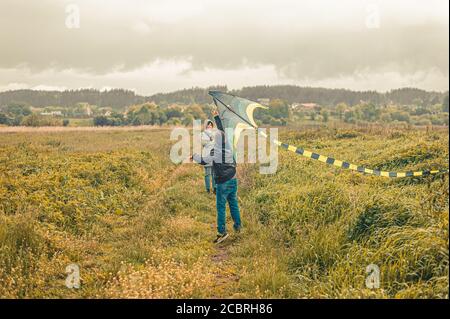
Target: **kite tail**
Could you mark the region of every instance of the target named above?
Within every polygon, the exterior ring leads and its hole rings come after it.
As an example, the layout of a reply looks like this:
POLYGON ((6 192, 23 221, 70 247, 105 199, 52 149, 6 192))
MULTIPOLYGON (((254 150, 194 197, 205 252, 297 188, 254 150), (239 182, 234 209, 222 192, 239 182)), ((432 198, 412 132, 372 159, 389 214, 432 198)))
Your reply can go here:
MULTIPOLYGON (((343 161, 338 160, 331 157, 324 156, 310 151, 281 142, 275 139, 272 140, 279 146, 290 151, 308 158, 314 159, 327 164, 336 166, 340 168, 347 169, 376 176, 380 176, 384 177, 393 178, 425 176, 442 173, 449 173, 448 169, 431 170, 415 171, 397 172, 383 171, 374 169, 370 169, 343 161)), ((263 132, 260 133, 267 138, 267 135, 263 132)))

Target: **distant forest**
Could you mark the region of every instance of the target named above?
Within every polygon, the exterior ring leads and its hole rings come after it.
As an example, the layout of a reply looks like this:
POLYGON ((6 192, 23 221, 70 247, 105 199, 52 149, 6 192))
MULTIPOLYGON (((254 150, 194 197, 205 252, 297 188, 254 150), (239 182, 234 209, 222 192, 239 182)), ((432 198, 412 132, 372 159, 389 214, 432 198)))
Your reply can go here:
MULTIPOLYGON (((101 91, 94 89, 87 89, 60 91, 19 90, 0 92, 0 107, 12 103, 21 103, 36 107, 58 106, 71 107, 79 103, 87 103, 101 107, 110 107, 116 111, 124 111, 127 106, 149 102, 153 102, 163 107, 174 103, 189 104, 204 104, 212 102, 207 92, 212 89, 228 91, 226 86, 218 86, 214 87, 185 89, 168 93, 160 93, 149 96, 136 95, 133 91, 122 89, 116 89, 105 91, 101 91)), ((363 101, 377 105, 382 105, 392 103, 400 105, 408 105, 415 104, 432 105, 439 103, 443 103, 445 96, 448 96, 448 92, 431 92, 413 88, 407 88, 397 89, 384 93, 373 91, 354 91, 342 89, 335 89, 304 87, 289 85, 280 85, 278 86, 259 86, 247 87, 237 90, 230 90, 231 93, 254 100, 261 98, 281 99, 289 103, 306 103, 310 102, 325 106, 330 106, 342 103, 349 105, 354 105, 363 101)))

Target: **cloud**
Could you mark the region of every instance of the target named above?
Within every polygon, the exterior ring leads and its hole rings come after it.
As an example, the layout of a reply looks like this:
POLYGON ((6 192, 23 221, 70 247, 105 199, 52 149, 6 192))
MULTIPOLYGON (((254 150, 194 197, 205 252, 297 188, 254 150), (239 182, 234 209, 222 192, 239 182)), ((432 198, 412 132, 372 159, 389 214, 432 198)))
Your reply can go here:
MULTIPOLYGON (((229 84, 234 87, 244 78, 259 76, 272 84, 285 82, 294 83, 327 83, 334 79, 346 87, 358 83, 355 79, 367 78, 367 84, 381 89, 387 83, 395 84, 393 80, 379 79, 378 85, 368 78, 372 74, 389 76, 395 74, 391 79, 402 79, 400 83, 413 83, 438 89, 448 84, 448 0, 419 1, 372 1, 346 0, 337 2, 329 0, 311 1, 210 1, 194 0, 190 1, 98 0, 60 1, 42 0, 38 1, 4 0, 0 3, 0 29, 9 31, 0 33, 0 41, 4 44, 0 53, 0 81, 22 82, 26 79, 7 79, 6 70, 14 70, 43 79, 42 85, 74 87, 82 77, 96 87, 111 86, 100 81, 107 79, 124 87, 129 84, 119 81, 126 78, 136 83, 144 75, 156 83, 151 85, 157 92, 184 83, 199 85, 206 82, 209 75, 212 85, 217 73, 221 72, 224 79, 230 74, 236 74, 236 78, 229 78, 229 84), (66 28, 66 4, 76 3, 80 10, 80 29, 66 28), (367 28, 368 16, 374 9, 379 21, 379 28, 367 28), (41 76, 50 70, 61 83, 49 83, 41 76), (414 81, 418 74, 424 74, 422 82, 414 81), (255 70, 265 70, 270 73, 265 76, 255 70), (431 78, 441 81, 433 84, 431 78), (166 74, 155 69, 165 70, 166 74)), ((138 89, 143 85, 132 85, 138 89)))

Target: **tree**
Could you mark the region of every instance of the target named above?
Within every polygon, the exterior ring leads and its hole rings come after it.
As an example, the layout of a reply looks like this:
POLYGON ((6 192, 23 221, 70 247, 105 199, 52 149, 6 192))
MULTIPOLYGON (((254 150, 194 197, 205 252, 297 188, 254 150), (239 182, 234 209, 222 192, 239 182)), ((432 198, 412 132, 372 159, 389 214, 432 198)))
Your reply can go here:
MULTIPOLYGON (((68 90, 63 92, 55 91, 19 90, 0 92, 0 105, 6 105, 15 101, 20 101, 36 107, 43 107, 51 105, 71 108, 78 103, 82 102, 101 107, 110 107, 116 111, 124 111, 127 106, 153 101, 159 105, 164 106, 176 103, 189 104, 197 103, 207 105, 211 103, 211 98, 208 94, 208 90, 212 89, 227 92, 228 88, 224 85, 208 88, 191 88, 168 93, 160 93, 149 96, 140 96, 131 91, 120 89, 107 90, 101 91, 93 89, 68 90)), ((372 91, 353 91, 342 89, 331 89, 286 85, 245 87, 239 90, 233 90, 231 93, 254 100, 263 97, 278 97, 290 104, 301 102, 312 102, 326 106, 336 105, 337 102, 342 102, 348 105, 354 105, 362 101, 379 105, 391 103, 402 105, 412 105, 414 99, 419 99, 428 104, 438 104, 436 96, 441 103, 445 93, 429 92, 420 89, 408 88, 399 89, 384 93, 372 91)), ((204 113, 208 113, 205 108, 204 113)))
POLYGON ((56 126, 61 125, 61 121, 51 117, 39 115, 35 113, 33 113, 29 115, 24 117, 23 118, 20 124, 26 126, 31 126, 35 127, 44 126, 56 126))
POLYGON ((201 106, 197 104, 191 104, 185 111, 185 116, 189 115, 194 119, 198 119, 205 120, 207 117, 203 110, 201 106))
POLYGON ((393 112, 391 115, 392 120, 397 121, 405 122, 409 123, 410 121, 410 117, 408 113, 404 112, 393 112))
POLYGON ((9 123, 9 119, 5 113, 1 112, 0 113, 0 124, 7 124, 9 123))
POLYGON ((387 123, 391 122, 392 121, 391 114, 389 113, 383 113, 380 118, 382 122, 387 123))
POLYGON ((443 102, 442 108, 443 112, 449 113, 449 96, 448 94, 444 97, 443 102))
POLYGON ((269 104, 269 107, 268 112, 273 118, 280 119, 285 118, 283 119, 288 119, 289 117, 289 107, 287 103, 283 100, 279 99, 272 99, 269 104))
POLYGON ((377 108, 374 104, 370 103, 369 104, 365 104, 359 107, 362 112, 362 119, 370 122, 374 122, 374 121, 378 120, 381 112, 379 108, 377 108))
POLYGON ((326 111, 322 111, 322 121, 324 122, 328 122, 329 118, 329 114, 328 111, 324 110, 326 111))
POLYGON ((25 103, 13 102, 9 104, 6 107, 5 111, 15 116, 27 116, 31 114, 32 113, 31 110, 30 106, 25 103))
POLYGON ((413 104, 417 106, 426 106, 423 104, 425 104, 423 100, 424 99, 419 98, 415 98, 414 100, 413 98, 413 104))
POLYGON ((428 114, 432 113, 427 108, 423 107, 418 107, 417 109, 416 107, 415 113, 414 111, 415 115, 419 115, 419 116, 421 115, 428 114))
POLYGON ((430 104, 432 105, 439 104, 440 102, 440 100, 438 96, 437 95, 435 96, 430 100, 430 104))
POLYGON ((27 126, 31 126, 36 127, 40 126, 40 120, 38 115, 36 114, 32 114, 23 118, 23 119, 21 122, 22 125, 27 126))
POLYGON ((94 126, 105 126, 109 125, 109 122, 107 117, 102 115, 100 116, 95 116, 93 120, 94 126))
POLYGON ((142 105, 137 112, 134 112, 134 116, 138 118, 139 118, 141 124, 146 125, 151 124, 152 118, 151 110, 153 107, 148 103, 146 103, 142 105))
POLYGON ((348 109, 348 105, 345 103, 340 103, 336 105, 336 111, 338 115, 340 120, 342 120, 344 112, 348 109))
POLYGON ((172 106, 165 110, 166 115, 168 119, 175 118, 181 118, 183 117, 183 113, 180 107, 178 106, 172 106))
POLYGON ((355 121, 355 115, 353 111, 349 111, 344 113, 344 122, 349 123, 354 123, 355 121))
POLYGON ((186 126, 192 125, 193 123, 194 118, 193 118, 191 114, 187 114, 182 121, 182 124, 186 126))

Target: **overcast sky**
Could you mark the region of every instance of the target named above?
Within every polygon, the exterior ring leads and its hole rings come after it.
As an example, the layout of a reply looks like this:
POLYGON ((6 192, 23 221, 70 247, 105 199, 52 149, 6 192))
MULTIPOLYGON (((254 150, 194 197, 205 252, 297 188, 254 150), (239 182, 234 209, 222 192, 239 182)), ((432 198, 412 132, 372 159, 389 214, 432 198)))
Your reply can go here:
POLYGON ((291 0, 260 0, 256 1, 232 0, 163 0, 38 0, 0 0, 0 91, 22 88, 45 89, 66 89, 88 87, 102 89, 118 87, 132 89, 141 95, 192 87, 225 84, 230 88, 263 84, 294 84, 298 85, 385 91, 395 88, 410 86, 431 90, 446 91, 449 85, 449 0, 291 0))

